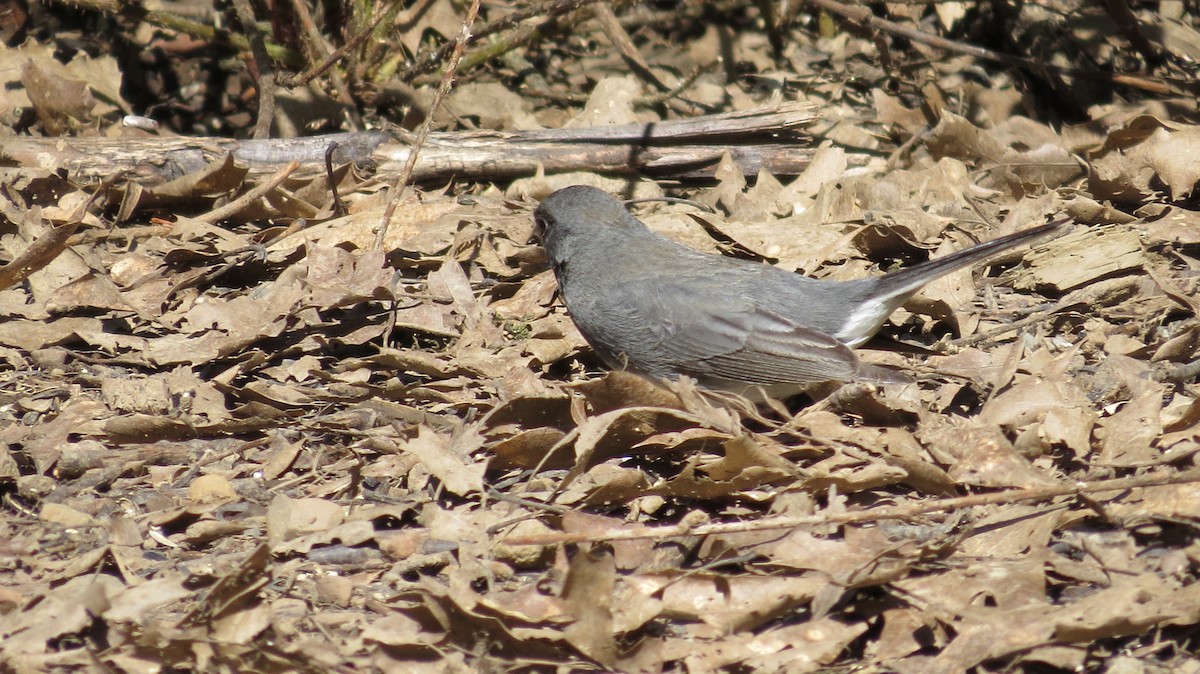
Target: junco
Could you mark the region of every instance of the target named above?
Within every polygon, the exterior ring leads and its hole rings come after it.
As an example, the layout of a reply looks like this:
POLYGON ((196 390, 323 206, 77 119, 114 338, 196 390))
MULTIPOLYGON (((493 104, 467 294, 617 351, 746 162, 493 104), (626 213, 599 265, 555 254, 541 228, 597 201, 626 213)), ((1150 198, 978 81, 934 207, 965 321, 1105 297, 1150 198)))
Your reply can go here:
POLYGON ((820 381, 859 381, 885 383, 908 381, 896 371, 860 362, 851 348, 867 341, 881 328, 888 316, 933 279, 1049 233, 1065 223, 1061 222, 1035 227, 882 276, 849 281, 816 280, 765 264, 699 252, 653 232, 626 210, 621 201, 592 186, 571 186, 552 193, 535 209, 535 231, 546 250, 569 314, 587 341, 610 367, 631 370, 664 380, 687 374, 710 388, 743 391, 759 387, 770 396, 788 395, 820 381))

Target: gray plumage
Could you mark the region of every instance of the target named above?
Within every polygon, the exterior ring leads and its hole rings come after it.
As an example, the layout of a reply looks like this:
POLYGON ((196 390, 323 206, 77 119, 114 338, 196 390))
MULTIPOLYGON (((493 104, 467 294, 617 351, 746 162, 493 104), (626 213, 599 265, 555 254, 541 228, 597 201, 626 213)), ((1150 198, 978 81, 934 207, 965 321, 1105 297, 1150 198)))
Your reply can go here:
POLYGON ((535 211, 535 230, 546 249, 568 311, 583 336, 608 365, 670 380, 684 373, 711 387, 739 390, 759 386, 776 395, 819 381, 903 382, 896 371, 861 363, 851 349, 871 338, 895 310, 930 280, 1041 236, 1060 226, 1062 222, 1033 228, 883 276, 847 281, 820 281, 764 264, 699 252, 657 234, 627 212, 619 200, 593 187, 571 186, 549 195, 535 211))

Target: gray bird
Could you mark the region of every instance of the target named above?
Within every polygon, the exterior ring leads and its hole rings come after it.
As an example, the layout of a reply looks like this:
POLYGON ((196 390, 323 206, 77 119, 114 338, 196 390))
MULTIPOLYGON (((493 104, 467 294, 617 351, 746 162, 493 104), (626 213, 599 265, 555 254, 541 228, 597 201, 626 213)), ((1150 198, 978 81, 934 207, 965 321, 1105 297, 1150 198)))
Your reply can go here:
POLYGON ((685 373, 707 387, 746 392, 759 387, 769 395, 782 396, 802 390, 805 385, 824 381, 858 381, 888 383, 907 380, 896 371, 861 363, 851 348, 868 341, 897 309, 928 281, 1049 233, 1065 223, 1061 222, 1035 227, 882 276, 849 281, 816 280, 765 264, 699 252, 651 231, 612 196, 591 186, 570 186, 548 196, 535 211, 535 234, 545 247, 567 309, 584 338, 610 367, 630 370, 665 380, 685 373))

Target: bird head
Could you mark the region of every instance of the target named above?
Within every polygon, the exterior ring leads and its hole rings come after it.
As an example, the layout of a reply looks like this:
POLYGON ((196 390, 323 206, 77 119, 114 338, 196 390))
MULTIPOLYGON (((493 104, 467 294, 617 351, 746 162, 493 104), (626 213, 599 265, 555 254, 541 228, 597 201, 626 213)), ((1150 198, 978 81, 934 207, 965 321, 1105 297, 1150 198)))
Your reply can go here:
POLYGON ((605 248, 604 243, 615 243, 639 231, 645 231, 645 227, 626 210, 622 202, 604 191, 590 186, 576 185, 558 190, 544 199, 535 211, 533 237, 545 248, 551 261, 556 264, 564 261, 586 245, 599 250, 605 248))

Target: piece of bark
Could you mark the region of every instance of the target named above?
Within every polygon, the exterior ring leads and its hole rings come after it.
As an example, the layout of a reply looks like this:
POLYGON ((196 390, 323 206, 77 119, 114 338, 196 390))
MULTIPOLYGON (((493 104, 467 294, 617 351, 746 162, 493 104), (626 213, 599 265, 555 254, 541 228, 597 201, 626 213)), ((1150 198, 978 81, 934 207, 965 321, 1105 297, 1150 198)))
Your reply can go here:
POLYGON ((1030 251, 1024 255, 1025 265, 1006 272, 1004 276, 1013 288, 1021 289, 1050 288, 1058 292, 1065 292, 1123 272, 1142 267, 1146 260, 1138 232, 1126 226, 1109 226, 1109 227, 1080 229, 1030 251))

